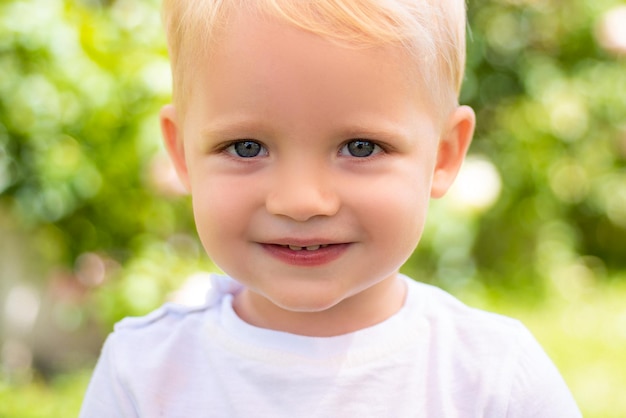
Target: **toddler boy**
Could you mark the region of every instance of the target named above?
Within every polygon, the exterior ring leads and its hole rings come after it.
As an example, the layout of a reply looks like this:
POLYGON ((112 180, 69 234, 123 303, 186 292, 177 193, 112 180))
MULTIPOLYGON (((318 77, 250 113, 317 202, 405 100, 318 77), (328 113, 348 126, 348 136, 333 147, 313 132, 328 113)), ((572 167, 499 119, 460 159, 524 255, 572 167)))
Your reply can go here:
POLYGON ((474 128, 474 111, 457 103, 464 65, 465 13, 463 0, 164 0, 164 16, 174 77, 174 103, 161 110, 161 123, 167 149, 182 181, 191 193, 198 234, 209 256, 229 277, 215 277, 206 305, 193 309, 167 305, 145 317, 122 321, 107 341, 84 402, 81 417, 562 417, 581 416, 559 373, 527 330, 516 321, 469 308, 441 290, 410 280, 397 272, 418 244, 424 225, 429 199, 445 194, 464 159, 474 128))

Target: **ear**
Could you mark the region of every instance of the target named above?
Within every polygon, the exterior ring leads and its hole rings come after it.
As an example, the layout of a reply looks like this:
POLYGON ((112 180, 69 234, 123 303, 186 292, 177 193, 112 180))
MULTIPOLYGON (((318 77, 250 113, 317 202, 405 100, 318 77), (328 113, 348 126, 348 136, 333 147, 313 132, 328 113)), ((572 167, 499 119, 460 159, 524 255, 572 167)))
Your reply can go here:
POLYGON ((182 135, 180 135, 176 110, 172 104, 168 104, 163 107, 160 112, 160 126, 166 149, 174 166, 180 180, 187 190, 190 191, 190 186, 183 140, 182 135))
POLYGON ((461 167, 472 139, 475 125, 475 115, 473 110, 467 106, 458 106, 448 119, 444 133, 439 143, 437 157, 431 189, 431 198, 439 198, 444 196, 456 177, 461 167))

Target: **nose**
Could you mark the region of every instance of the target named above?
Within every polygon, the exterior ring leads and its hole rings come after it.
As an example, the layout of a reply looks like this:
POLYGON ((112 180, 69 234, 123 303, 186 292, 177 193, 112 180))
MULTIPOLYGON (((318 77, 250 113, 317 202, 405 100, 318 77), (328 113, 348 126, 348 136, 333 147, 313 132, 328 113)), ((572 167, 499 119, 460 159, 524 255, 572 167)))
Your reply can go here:
POLYGON ((332 216, 337 213, 340 207, 340 199, 328 169, 310 164, 290 164, 289 166, 275 172, 273 184, 266 197, 266 210, 273 215, 285 216, 299 222, 303 222, 318 216, 332 216))

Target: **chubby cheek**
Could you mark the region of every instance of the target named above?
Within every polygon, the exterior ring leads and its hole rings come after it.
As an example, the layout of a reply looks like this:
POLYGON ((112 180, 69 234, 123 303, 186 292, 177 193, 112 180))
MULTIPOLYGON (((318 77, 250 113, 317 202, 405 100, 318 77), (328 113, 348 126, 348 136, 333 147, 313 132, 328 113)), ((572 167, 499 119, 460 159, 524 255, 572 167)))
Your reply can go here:
POLYGON ((235 244, 245 243, 245 232, 254 209, 254 200, 253 193, 245 187, 233 184, 227 180, 222 181, 214 178, 213 181, 205 181, 194 190, 193 199, 193 208, 197 231, 208 255, 219 265, 224 257, 236 252, 235 244))
POLYGON ((384 250, 389 250, 388 259, 400 259, 400 263, 404 263, 411 254, 417 245, 422 233, 426 216, 428 201, 428 197, 421 192, 417 193, 406 190, 398 190, 395 194, 391 193, 384 197, 377 203, 378 207, 372 210, 372 214, 380 213, 379 220, 384 218, 385 222, 375 223, 375 232, 384 250))
POLYGON ((386 178, 382 178, 369 188, 370 192, 363 195, 359 198, 361 210, 359 210, 360 223, 365 226, 368 239, 373 240, 378 249, 379 260, 389 260, 399 268, 411 254, 419 242, 424 226, 429 202, 430 186, 430 178, 427 172, 409 169, 386 178))

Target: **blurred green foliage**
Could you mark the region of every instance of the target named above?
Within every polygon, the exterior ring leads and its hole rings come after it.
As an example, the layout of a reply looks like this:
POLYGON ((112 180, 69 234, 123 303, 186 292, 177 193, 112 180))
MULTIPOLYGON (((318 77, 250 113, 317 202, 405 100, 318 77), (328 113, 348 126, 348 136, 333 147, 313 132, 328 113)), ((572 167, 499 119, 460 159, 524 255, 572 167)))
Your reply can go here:
POLYGON ((51 382, 36 381, 27 386, 12 386, 0 381, 0 418, 23 418, 78 417, 82 397, 91 375, 91 370, 82 370, 69 374, 58 376, 51 382))
MULTIPOLYGON (((32 367, 56 373, 55 360, 39 359, 36 348, 29 355, 20 344, 37 345, 25 334, 38 328, 36 322, 12 324, 11 312, 22 315, 29 306, 39 317, 48 316, 54 328, 72 335, 98 326, 102 337, 121 316, 142 314, 157 306, 192 273, 214 269, 195 237, 189 199, 181 193, 159 143, 158 108, 170 99, 170 74, 156 0, 0 0, 0 303, 7 305, 0 336, 4 341, 0 396, 15 397, 14 386, 33 380, 32 367)), ((460 99, 477 110, 478 126, 468 165, 474 176, 460 177, 458 190, 432 205, 429 222, 420 247, 404 269, 411 275, 487 303, 510 294, 525 301, 519 311, 494 303, 498 310, 531 318, 534 307, 524 303, 546 303, 537 315, 552 315, 557 319, 535 329, 549 342, 551 332, 562 333, 561 321, 579 322, 569 303, 592 307, 588 317, 607 322, 616 315, 622 322, 613 326, 615 347, 625 347, 624 309, 585 299, 596 288, 617 289, 626 267, 626 43, 615 38, 626 21, 609 19, 622 0, 474 0, 469 2, 470 25, 466 82, 460 99), (559 306, 548 305, 552 299, 561 301, 559 306)), ((553 343, 558 364, 575 369, 575 354, 566 355, 568 341, 597 352, 607 341, 591 334, 553 343)), ((83 391, 85 378, 77 377, 55 384, 59 391, 83 391)), ((35 377, 27 399, 35 399, 49 389, 35 377)), ((586 399, 588 411, 598 416, 615 416, 586 399)), ((565 372, 583 395, 590 388, 580 383, 582 377, 565 372)), ((0 408, 0 416, 37 416, 14 412, 0 408)), ((40 416, 68 416, 57 412, 40 416)), ((617 349, 606 354, 615 360, 617 349)), ((607 376, 596 370, 599 381, 607 376)))
POLYGON ((1 203, 10 216, 36 234, 40 234, 46 261, 71 265, 85 251, 103 251, 122 262, 132 257, 134 238, 145 233, 166 237, 178 229, 190 230, 189 216, 176 216, 176 207, 153 193, 147 185, 151 160, 158 148, 159 140, 157 113, 159 106, 166 100, 169 89, 168 65, 161 35, 157 1, 120 1, 106 8, 95 3, 71 1, 5 1, 0 8, 0 68, 2 72, 0 91, 1 203))

